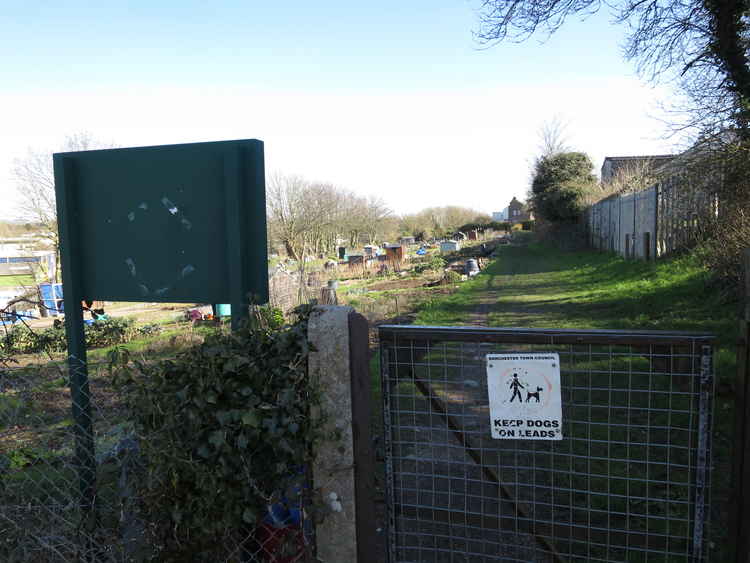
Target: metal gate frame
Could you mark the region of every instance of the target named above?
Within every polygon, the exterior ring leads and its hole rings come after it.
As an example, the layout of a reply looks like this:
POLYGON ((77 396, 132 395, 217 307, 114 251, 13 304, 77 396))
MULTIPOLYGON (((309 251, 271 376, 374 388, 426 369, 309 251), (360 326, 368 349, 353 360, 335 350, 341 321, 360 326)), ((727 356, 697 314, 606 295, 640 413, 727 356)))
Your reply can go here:
MULTIPOLYGON (((714 335, 679 332, 596 330, 528 329, 381 325, 379 329, 385 429, 388 555, 390 563, 401 563, 397 556, 399 549, 399 526, 404 513, 409 511, 418 518, 423 507, 398 503, 396 497, 396 479, 398 471, 394 467, 394 417, 398 396, 391 392, 391 387, 407 380, 418 393, 414 393, 445 426, 445 431, 481 473, 483 482, 496 484, 500 498, 511 505, 517 519, 533 519, 526 502, 514 498, 512 489, 503 482, 499 467, 493 467, 483 457, 487 452, 482 438, 464 429, 441 391, 431 388, 430 367, 465 369, 461 358, 461 366, 448 365, 445 354, 449 347, 473 345, 482 359, 490 352, 529 351, 549 351, 566 346, 572 358, 581 349, 609 349, 611 383, 613 357, 646 358, 649 364, 649 378, 669 375, 666 393, 671 421, 672 395, 684 395, 690 406, 690 425, 688 453, 691 468, 684 488, 689 491, 687 528, 685 553, 674 559, 669 549, 670 536, 654 539, 666 545, 663 561, 703 562, 707 558, 710 488, 711 435, 714 381, 713 370, 714 335), (689 385, 686 391, 673 391, 677 383, 689 385), (418 369, 427 370, 427 378, 417 375, 418 369), (624 348, 627 354, 612 352, 624 348), (439 361, 442 347, 443 363, 439 361)), ((535 553, 542 553, 544 561, 655 561, 651 554, 659 551, 648 551, 631 559, 629 548, 611 547, 620 556, 627 551, 627 559, 611 558, 609 545, 606 558, 582 558, 571 552, 565 554, 555 544, 556 522, 552 521, 539 526, 533 521, 531 528, 548 532, 535 534, 535 553)), ((498 518, 463 514, 463 521, 473 518, 475 522, 501 526, 509 519, 498 514, 498 518)), ((667 426, 667 444, 650 443, 651 409, 647 409, 648 429, 646 447, 671 447, 671 426, 667 426)), ((451 550, 444 550, 434 561, 469 561, 451 550)), ((433 507, 425 509, 434 517, 448 518, 448 527, 456 514, 433 507)), ((492 561, 522 561, 499 554, 489 556, 492 561)), ((570 370, 561 355, 561 370, 563 379, 570 370)), ((477 554, 468 552, 463 555, 478 562, 477 554)), ((673 500, 648 498, 662 501, 669 508, 673 500)), ((645 390, 617 389, 632 394, 645 390)), ((563 399, 564 419, 567 406, 564 395, 563 399)), ((571 516, 569 528, 577 526, 571 516)), ((612 532, 629 534, 629 529, 612 532)), ((649 540, 647 523, 646 528, 646 547, 649 540)), ((589 367, 590 394, 592 373, 589 367)), ((571 504, 570 511, 581 509, 571 504)), ((632 501, 625 496, 627 506, 632 501)))

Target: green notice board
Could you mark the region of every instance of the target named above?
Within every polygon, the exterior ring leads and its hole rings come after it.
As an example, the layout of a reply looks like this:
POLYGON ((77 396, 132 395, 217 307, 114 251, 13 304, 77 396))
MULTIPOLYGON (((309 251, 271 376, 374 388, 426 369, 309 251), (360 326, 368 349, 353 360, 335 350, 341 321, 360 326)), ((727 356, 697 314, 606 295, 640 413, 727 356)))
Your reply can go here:
POLYGON ((66 298, 69 288, 84 299, 97 300, 154 302, 265 303, 268 299, 266 224, 263 143, 257 139, 63 153, 54 154, 56 184, 66 298))
POLYGON ((248 314, 248 304, 268 302, 266 224, 263 143, 254 139, 222 142, 61 153, 53 155, 64 292, 72 406, 76 432, 75 452, 78 468, 83 515, 96 511, 96 464, 81 300, 232 303, 234 329, 248 314))

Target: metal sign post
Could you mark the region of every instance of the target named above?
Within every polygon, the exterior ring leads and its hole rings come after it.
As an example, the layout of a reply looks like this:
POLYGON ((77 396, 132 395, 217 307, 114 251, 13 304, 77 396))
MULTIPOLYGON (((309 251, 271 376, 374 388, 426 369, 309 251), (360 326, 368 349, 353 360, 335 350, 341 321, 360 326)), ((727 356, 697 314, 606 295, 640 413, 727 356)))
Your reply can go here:
POLYGON ((82 300, 151 302, 232 303, 232 328, 236 330, 249 315, 249 306, 268 302, 267 248, 263 143, 257 139, 219 142, 60 153, 54 155, 54 165, 71 392, 76 430, 76 456, 79 473, 83 522, 95 522, 96 468, 91 400, 88 382, 82 300))
POLYGON ((96 480, 93 429, 87 368, 83 315, 81 303, 83 299, 80 276, 73 250, 77 247, 74 225, 77 219, 72 201, 72 193, 73 171, 72 162, 55 158, 54 163, 61 259, 64 282, 64 304, 68 354, 69 381, 76 438, 75 447, 75 465, 79 471, 80 507, 84 521, 89 514, 94 514, 96 480))

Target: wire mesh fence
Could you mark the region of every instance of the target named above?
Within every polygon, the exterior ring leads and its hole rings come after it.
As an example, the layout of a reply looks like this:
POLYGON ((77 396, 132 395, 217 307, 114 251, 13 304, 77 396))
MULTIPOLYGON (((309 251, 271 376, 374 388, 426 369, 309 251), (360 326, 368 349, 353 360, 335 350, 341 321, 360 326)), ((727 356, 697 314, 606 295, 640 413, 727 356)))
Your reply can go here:
MULTIPOLYGON (((141 444, 149 437, 137 435, 124 399, 112 383, 111 373, 103 368, 91 373, 86 387, 71 396, 67 370, 51 365, 32 369, 0 369, 0 561, 11 563, 34 561, 39 563, 80 561, 122 562, 160 560, 161 537, 155 532, 159 523, 148 519, 139 493, 140 486, 149 475, 141 454, 141 444)), ((215 542, 219 547, 207 554, 195 554, 191 561, 292 563, 310 560, 314 549, 314 529, 305 512, 306 489, 303 483, 274 498, 261 522, 243 528, 226 530, 215 542)))
POLYGON ((551 330, 465 329, 382 326, 380 332, 386 436, 386 476, 389 504, 389 549, 391 562, 483 562, 487 561, 546 562, 706 562, 708 555, 710 449, 713 388, 712 337, 661 333, 631 334, 613 331, 584 332, 551 330), (491 439, 485 355, 510 352, 556 352, 560 359, 563 416, 562 441, 491 439))

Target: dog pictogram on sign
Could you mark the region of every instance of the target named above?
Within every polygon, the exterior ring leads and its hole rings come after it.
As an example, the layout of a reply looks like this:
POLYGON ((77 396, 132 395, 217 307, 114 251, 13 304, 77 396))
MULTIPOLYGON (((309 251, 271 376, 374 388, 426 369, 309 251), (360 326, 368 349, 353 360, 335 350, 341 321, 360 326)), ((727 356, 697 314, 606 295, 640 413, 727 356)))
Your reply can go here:
POLYGON ((561 403, 559 357, 557 353, 539 353, 525 354, 487 354, 487 370, 491 433, 493 438, 503 439, 562 440, 562 412, 561 403))

